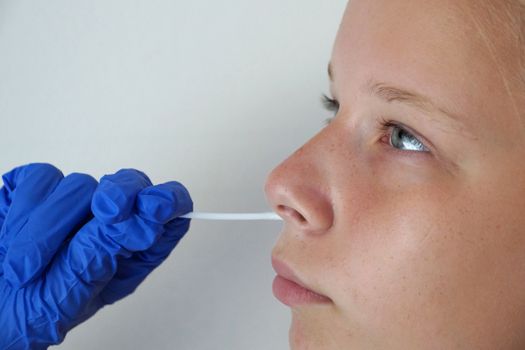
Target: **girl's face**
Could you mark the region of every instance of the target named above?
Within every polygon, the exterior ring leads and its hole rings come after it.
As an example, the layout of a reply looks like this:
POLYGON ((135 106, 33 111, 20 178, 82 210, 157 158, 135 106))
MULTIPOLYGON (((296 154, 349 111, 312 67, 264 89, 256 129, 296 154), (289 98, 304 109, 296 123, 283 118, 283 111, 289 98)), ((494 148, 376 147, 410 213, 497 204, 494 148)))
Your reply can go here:
POLYGON ((331 60, 331 93, 341 106, 333 121, 272 171, 268 176, 265 188, 269 203, 285 220, 281 235, 272 252, 272 258, 285 262, 309 288, 331 299, 328 303, 293 306, 289 345, 296 349, 525 349, 525 145, 524 96, 520 95, 517 74, 518 58, 509 33, 495 19, 506 19, 500 0, 484 7, 479 0, 354 0, 349 2, 336 38, 331 60), (382 120, 393 123, 383 129, 382 120))

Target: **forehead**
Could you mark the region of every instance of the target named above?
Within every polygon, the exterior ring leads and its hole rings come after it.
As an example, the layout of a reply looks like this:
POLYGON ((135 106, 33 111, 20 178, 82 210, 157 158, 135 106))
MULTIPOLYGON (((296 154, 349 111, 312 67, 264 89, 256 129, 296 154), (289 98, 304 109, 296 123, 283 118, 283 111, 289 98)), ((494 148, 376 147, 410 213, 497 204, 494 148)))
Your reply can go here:
MULTIPOLYGON (((501 122, 504 117, 513 115, 509 107, 508 87, 499 67, 507 65, 498 54, 494 45, 490 45, 490 27, 487 33, 482 28, 483 24, 489 22, 482 19, 483 13, 476 5, 479 1, 457 0, 433 0, 423 1, 401 0, 351 0, 348 4, 336 38, 331 59, 335 76, 334 91, 359 91, 358 82, 366 81, 370 75, 380 79, 394 82, 432 97, 437 102, 457 114, 466 116, 469 128, 486 127, 487 123, 501 122)), ((512 127, 508 122, 502 125, 512 127)))

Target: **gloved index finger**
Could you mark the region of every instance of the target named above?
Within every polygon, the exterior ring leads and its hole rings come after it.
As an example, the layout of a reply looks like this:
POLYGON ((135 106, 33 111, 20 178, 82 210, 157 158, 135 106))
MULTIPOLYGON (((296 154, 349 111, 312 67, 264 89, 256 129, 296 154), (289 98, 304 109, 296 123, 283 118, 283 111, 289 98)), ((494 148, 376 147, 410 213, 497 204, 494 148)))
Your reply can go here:
POLYGON ((2 201, 6 203, 10 207, 1 209, 6 214, 0 230, 0 264, 7 250, 10 240, 16 236, 26 222, 28 215, 52 193, 58 184, 64 177, 61 171, 52 165, 45 163, 33 163, 16 168, 2 176, 4 186, 2 189, 2 201))
POLYGON ((91 199, 97 184, 96 180, 89 175, 77 173, 69 175, 60 182, 56 189, 45 202, 33 211, 29 217, 26 224, 21 230, 18 235, 11 240, 3 264, 4 277, 15 287, 19 288, 24 286, 39 275, 46 267, 67 236, 72 233, 73 229, 86 221, 91 216, 90 207, 91 199))
POLYGON ((15 168, 8 172, 2 175, 3 184, 2 191, 3 202, 10 206, 16 196, 20 197, 16 204, 19 211, 28 211, 42 201, 48 195, 52 192, 60 180, 64 177, 61 171, 52 165, 47 163, 33 163, 15 168))

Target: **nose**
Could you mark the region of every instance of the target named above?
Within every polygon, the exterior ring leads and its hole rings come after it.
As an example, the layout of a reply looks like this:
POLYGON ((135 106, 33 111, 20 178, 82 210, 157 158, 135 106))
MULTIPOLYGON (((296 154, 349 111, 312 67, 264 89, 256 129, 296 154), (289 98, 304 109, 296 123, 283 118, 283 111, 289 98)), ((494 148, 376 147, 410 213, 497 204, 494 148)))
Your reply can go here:
POLYGON ((267 177, 264 188, 267 201, 273 210, 284 219, 285 223, 289 224, 300 230, 315 233, 321 233, 326 231, 333 225, 334 217, 332 204, 327 181, 328 175, 323 164, 323 158, 321 154, 316 154, 313 145, 305 144, 270 172, 267 177))

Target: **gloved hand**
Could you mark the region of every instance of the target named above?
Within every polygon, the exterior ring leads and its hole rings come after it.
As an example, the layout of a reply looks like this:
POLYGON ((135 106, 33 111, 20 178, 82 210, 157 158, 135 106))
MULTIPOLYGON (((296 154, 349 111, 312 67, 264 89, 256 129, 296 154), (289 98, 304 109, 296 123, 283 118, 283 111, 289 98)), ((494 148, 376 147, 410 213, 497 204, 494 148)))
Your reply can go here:
POLYGON ((188 191, 181 183, 173 181, 154 186, 145 174, 133 169, 123 169, 112 175, 103 176, 99 183, 89 175, 74 173, 64 177, 61 171, 49 164, 36 163, 16 168, 3 176, 4 186, 0 192, 0 350, 45 349, 50 345, 61 343, 69 330, 90 317, 105 305, 111 304, 133 292, 146 276, 166 258, 189 229, 190 219, 177 217, 193 210, 193 203, 188 191))

